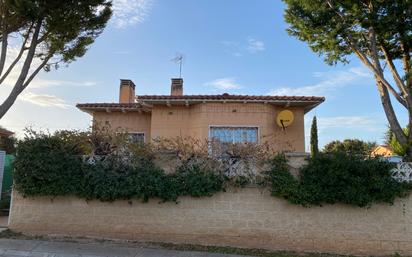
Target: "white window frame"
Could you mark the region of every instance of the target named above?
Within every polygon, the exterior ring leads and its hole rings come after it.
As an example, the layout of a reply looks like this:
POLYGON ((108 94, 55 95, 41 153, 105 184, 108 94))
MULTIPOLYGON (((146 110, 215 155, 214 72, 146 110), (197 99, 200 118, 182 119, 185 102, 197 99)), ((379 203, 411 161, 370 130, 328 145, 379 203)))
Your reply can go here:
MULTIPOLYGON (((215 128, 213 127, 220 128, 226 128, 224 127, 231 128, 256 128, 257 130, 257 141, 253 143, 259 144, 260 142, 260 127, 256 125, 209 125, 208 132, 208 137, 210 142, 212 140, 211 135, 211 128, 215 128)), ((232 143, 234 143, 233 141, 232 143)))
POLYGON ((146 134, 145 132, 135 131, 127 131, 122 133, 129 134, 143 134, 143 143, 146 143, 146 134))

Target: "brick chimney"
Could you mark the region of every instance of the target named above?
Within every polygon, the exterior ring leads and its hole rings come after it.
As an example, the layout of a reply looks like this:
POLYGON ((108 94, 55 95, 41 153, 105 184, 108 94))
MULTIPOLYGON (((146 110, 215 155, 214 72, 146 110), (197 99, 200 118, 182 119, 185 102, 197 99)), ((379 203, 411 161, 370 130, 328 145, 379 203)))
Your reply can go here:
POLYGON ((172 78, 171 81, 171 95, 174 96, 182 96, 183 94, 183 79, 181 78, 172 78))
POLYGON ((120 88, 119 99, 119 103, 134 103, 135 101, 135 85, 133 82, 133 81, 126 79, 121 79, 120 82, 120 88))

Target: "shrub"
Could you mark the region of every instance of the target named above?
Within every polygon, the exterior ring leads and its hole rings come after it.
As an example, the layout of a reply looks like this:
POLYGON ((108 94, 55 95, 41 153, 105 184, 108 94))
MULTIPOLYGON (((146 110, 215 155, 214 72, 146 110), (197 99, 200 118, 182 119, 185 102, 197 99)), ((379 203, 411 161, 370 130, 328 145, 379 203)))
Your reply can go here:
POLYGON ((292 203, 299 203, 295 198, 299 196, 298 190, 299 186, 298 185, 298 180, 294 178, 292 174, 289 172, 289 168, 286 157, 281 154, 274 157, 270 162, 270 169, 267 173, 269 182, 271 185, 271 190, 272 196, 281 197, 288 200, 292 203))
POLYGON ((217 192, 225 190, 224 189, 225 176, 216 172, 210 170, 206 170, 202 169, 199 165, 188 166, 184 165, 179 168, 176 176, 177 182, 180 186, 182 191, 182 195, 189 195, 195 197, 211 196, 217 192))
POLYGON ((40 133, 40 134, 30 131, 24 140, 19 142, 16 154, 14 176, 15 188, 25 196, 37 195, 54 196, 75 194, 78 190, 79 186, 82 182, 82 170, 83 162, 78 154, 81 152, 73 142, 66 142, 58 137, 40 133))
POLYGON ((304 205, 303 206, 342 203, 363 207, 382 202, 391 203, 398 197, 405 197, 412 188, 410 184, 403 182, 399 182, 392 178, 390 170, 393 168, 393 164, 377 159, 361 159, 360 157, 337 153, 329 155, 322 154, 310 159, 308 165, 304 166, 301 170, 299 179, 294 178, 286 168, 284 159, 277 157, 276 162, 272 163, 272 169, 269 173, 269 177, 272 185, 272 195, 283 197, 292 203, 304 205))
POLYGON ((189 161, 179 167, 177 172, 172 174, 166 174, 164 170, 154 165, 154 154, 150 147, 125 143, 121 147, 111 141, 109 137, 104 137, 104 144, 97 142, 100 135, 96 135, 66 131, 60 131, 52 135, 48 134, 29 131, 25 139, 19 143, 15 165, 15 185, 17 190, 25 196, 54 196, 75 195, 89 200, 96 199, 103 201, 113 201, 119 199, 141 199, 146 202, 151 198, 158 198, 164 201, 176 201, 179 196, 188 195, 197 197, 210 196, 224 189, 225 176, 219 172, 208 169, 206 165, 194 165, 189 161), (82 158, 87 149, 95 149, 106 150, 110 153, 102 156, 95 156, 92 150, 90 158, 82 158), (99 145, 98 149, 89 146, 99 145))
POLYGON ((252 175, 254 183, 264 186, 270 183, 272 196, 285 198, 291 203, 305 206, 340 203, 350 204, 363 207, 382 202, 392 203, 396 197, 404 197, 412 188, 410 184, 398 182, 391 177, 392 164, 376 159, 362 159, 356 156, 338 153, 329 155, 319 154, 312 158, 306 166, 301 169, 299 178, 295 178, 289 171, 289 166, 284 155, 275 156, 269 163, 270 168, 265 174, 265 180, 256 179, 259 174, 241 162, 254 164, 265 160, 264 149, 243 147, 228 151, 229 158, 224 159, 211 155, 185 141, 179 141, 177 145, 168 144, 167 152, 174 154, 179 158, 174 172, 167 173, 161 168, 156 166, 154 161, 166 148, 119 141, 118 137, 90 133, 71 131, 58 132, 54 135, 29 131, 25 139, 19 142, 14 167, 15 188, 24 196, 59 196, 72 195, 92 200, 111 201, 119 199, 140 199, 144 201, 155 198, 165 201, 176 201, 181 196, 204 197, 213 195, 229 186, 245 186, 250 183, 252 175), (228 167, 234 168, 231 161, 233 156, 239 156, 241 165, 236 158, 235 172, 228 173, 228 167), (259 156, 254 156, 249 149, 255 149, 259 156), (95 155, 104 151, 105 155, 95 155), (85 153, 91 154, 84 158, 85 153))

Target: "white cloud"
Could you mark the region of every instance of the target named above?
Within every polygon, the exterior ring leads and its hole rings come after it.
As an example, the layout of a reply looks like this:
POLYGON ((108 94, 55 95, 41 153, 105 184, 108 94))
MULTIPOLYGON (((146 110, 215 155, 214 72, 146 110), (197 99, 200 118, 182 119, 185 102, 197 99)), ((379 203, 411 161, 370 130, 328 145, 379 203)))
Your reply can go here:
MULTIPOLYGON (((321 117, 317 117, 318 125, 319 144, 321 147, 333 140, 343 140, 349 138, 356 138, 368 141, 380 141, 382 138, 386 127, 385 118, 380 115, 382 114, 373 114, 369 115, 341 116, 321 117)), ((305 118, 305 138, 307 150, 309 151, 310 132, 312 117, 308 118, 305 118)))
POLYGON ((265 46, 264 42, 253 38, 249 38, 248 41, 248 46, 247 48, 250 53, 255 53, 260 52, 265 50, 265 46))
POLYGON ((21 94, 18 99, 27 102, 43 107, 54 107, 66 109, 70 107, 71 107, 66 101, 53 95, 49 95, 43 94, 45 95, 36 94, 31 92, 28 92, 21 94))
MULTIPOLYGON (((77 86, 85 87, 94 86, 98 83, 94 81, 75 81, 57 80, 53 80, 49 79, 39 78, 40 73, 33 79, 27 89, 33 88, 31 89, 38 88, 46 88, 56 86, 74 86, 79 87, 77 86)), ((6 86, 10 87, 14 86, 14 85, 18 78, 20 74, 22 63, 25 58, 25 54, 19 62, 9 74, 2 84, 2 86, 6 86)), ((7 58, 5 67, 8 68, 13 61, 14 61, 18 54, 18 47, 9 47, 7 54, 7 58)), ((32 67, 29 73, 33 72, 33 69, 37 68, 41 61, 37 58, 34 58, 31 67, 32 67)))
POLYGON ((141 23, 144 21, 151 9, 154 0, 113 0, 113 21, 115 26, 119 28, 123 28, 141 23))
POLYGON ((377 120, 372 117, 366 116, 337 116, 335 117, 322 117, 318 118, 318 125, 320 129, 339 128, 363 128, 370 129, 376 126, 377 124, 377 120))
MULTIPOLYGON (((84 87, 91 87, 97 85, 98 83, 94 81, 76 81, 58 80, 46 79, 40 78, 36 76, 30 83, 27 89, 36 89, 53 87, 58 86, 84 87)), ((4 86, 12 87, 17 80, 19 74, 16 72, 12 72, 14 73, 10 73, 6 80, 3 82, 4 86)))
POLYGON ((76 81, 56 80, 45 79, 37 78, 39 79, 34 79, 32 83, 29 86, 29 88, 44 88, 56 86, 63 86, 82 87, 91 87, 97 85, 97 82, 91 81, 85 81, 81 82, 81 81, 76 82, 76 81))
POLYGON ((347 70, 338 71, 330 72, 317 72, 313 74, 314 77, 322 79, 321 81, 313 85, 306 86, 300 87, 284 87, 275 89, 268 94, 273 95, 327 95, 339 88, 352 84, 359 81, 363 79, 368 79, 373 78, 366 68, 360 67, 355 67, 347 70))
POLYGON ((255 54, 262 51, 266 50, 264 42, 260 40, 258 40, 254 38, 248 38, 247 40, 242 42, 230 41, 221 41, 221 43, 225 48, 226 51, 236 57, 240 57, 247 53, 251 54, 255 54))
POLYGON ((242 87, 236 82, 235 78, 222 78, 209 82, 207 82, 206 85, 211 86, 212 86, 216 89, 221 90, 228 90, 241 89, 242 87))

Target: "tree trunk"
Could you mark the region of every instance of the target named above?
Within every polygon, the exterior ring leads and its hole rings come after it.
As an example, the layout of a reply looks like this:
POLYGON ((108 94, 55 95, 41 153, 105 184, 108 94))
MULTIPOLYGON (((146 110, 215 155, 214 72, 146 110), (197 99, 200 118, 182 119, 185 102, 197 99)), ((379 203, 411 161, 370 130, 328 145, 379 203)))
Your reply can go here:
POLYGON ((14 103, 17 97, 21 92, 20 87, 17 87, 15 86, 9 95, 6 99, 0 106, 0 119, 4 118, 3 117, 11 107, 14 103))
MULTIPOLYGON (((378 91, 379 91, 381 98, 382 105, 386 115, 388 121, 390 126, 390 128, 398 142, 402 145, 406 147, 410 144, 407 136, 400 125, 392 105, 391 102, 389 94, 386 88, 378 82, 377 83, 378 91)), ((411 152, 407 152, 407 156, 408 158, 412 158, 412 150, 411 152)))
POLYGON ((30 46, 25 60, 19 76, 16 81, 14 86, 11 92, 4 102, 0 106, 0 119, 4 118, 3 117, 13 104, 18 96, 24 89, 24 85, 30 69, 35 53, 37 45, 37 42, 41 27, 42 23, 42 20, 39 20, 36 25, 35 30, 32 37, 30 46))
POLYGON ((405 153, 406 151, 406 156, 403 157, 403 161, 412 162, 412 146, 410 143, 407 147, 405 153))

